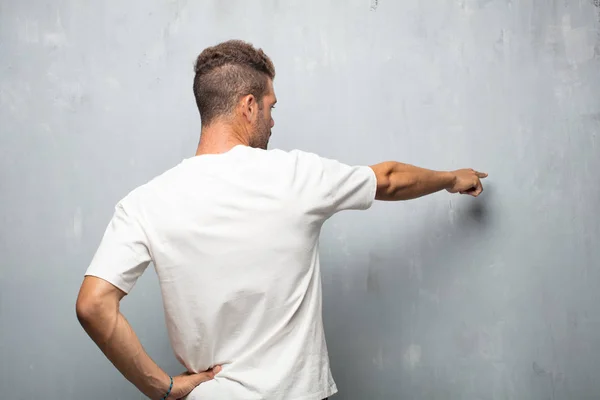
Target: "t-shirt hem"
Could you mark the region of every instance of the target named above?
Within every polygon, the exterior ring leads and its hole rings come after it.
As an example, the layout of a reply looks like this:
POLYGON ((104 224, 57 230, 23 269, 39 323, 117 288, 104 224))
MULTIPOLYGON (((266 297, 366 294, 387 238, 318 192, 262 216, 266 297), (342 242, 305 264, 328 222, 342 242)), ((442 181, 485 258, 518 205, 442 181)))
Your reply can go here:
POLYGON ((111 284, 127 294, 131 291, 132 287, 132 286, 127 284, 121 279, 117 277, 109 277, 105 275, 101 274, 94 273, 93 271, 88 271, 83 275, 86 276, 91 276, 99 278, 111 284))
POLYGON ((331 385, 326 389, 319 392, 313 393, 307 396, 299 397, 291 399, 292 400, 322 400, 331 396, 332 396, 338 392, 338 390, 336 385, 335 383, 331 385))
POLYGON ((373 204, 375 200, 377 191, 377 178, 375 172, 372 168, 367 166, 366 168, 370 171, 371 176, 370 178, 370 182, 369 182, 371 186, 369 190, 369 196, 363 207, 364 211, 370 208, 373 204))

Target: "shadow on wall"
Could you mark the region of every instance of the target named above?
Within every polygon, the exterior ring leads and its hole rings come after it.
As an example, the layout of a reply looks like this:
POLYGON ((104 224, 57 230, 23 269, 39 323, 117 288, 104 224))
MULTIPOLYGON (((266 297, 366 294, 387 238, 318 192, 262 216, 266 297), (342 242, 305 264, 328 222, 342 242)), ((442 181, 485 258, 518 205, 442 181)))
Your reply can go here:
POLYGON ((375 258, 384 263, 379 265, 369 265, 369 271, 381 270, 390 274, 385 280, 399 278, 403 281, 394 283, 410 283, 409 287, 402 288, 415 291, 419 289, 415 284, 415 278, 430 286, 437 281, 447 282, 457 271, 456 267, 462 267, 479 263, 474 258, 476 253, 480 252, 482 244, 481 240, 491 229, 495 222, 493 216, 493 206, 491 199, 494 195, 494 187, 486 181, 484 193, 477 198, 469 198, 456 208, 451 205, 448 211, 453 217, 435 220, 425 218, 419 225, 421 229, 402 239, 395 249, 389 249, 385 252, 371 255, 371 258, 375 258), (407 273, 413 276, 402 276, 407 273))

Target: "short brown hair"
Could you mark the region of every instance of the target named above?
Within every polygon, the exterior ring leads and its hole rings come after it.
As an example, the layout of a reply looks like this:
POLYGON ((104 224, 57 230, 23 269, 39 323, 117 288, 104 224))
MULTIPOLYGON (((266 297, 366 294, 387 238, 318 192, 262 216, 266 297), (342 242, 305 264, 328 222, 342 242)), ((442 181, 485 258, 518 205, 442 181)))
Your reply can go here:
POLYGON ((268 89, 268 80, 275 78, 275 69, 271 60, 261 49, 257 49, 250 44, 240 40, 230 40, 205 49, 198 57, 195 64, 195 75, 193 87, 195 97, 203 126, 209 126, 216 117, 229 114, 242 96, 253 94, 260 103, 268 89))

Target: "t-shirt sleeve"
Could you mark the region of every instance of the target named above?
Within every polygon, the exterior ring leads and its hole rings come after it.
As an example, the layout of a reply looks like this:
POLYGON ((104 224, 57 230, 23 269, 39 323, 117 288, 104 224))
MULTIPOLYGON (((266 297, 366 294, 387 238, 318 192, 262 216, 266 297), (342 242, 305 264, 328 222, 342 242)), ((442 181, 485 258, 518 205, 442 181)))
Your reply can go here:
POLYGON ((100 244, 85 275, 98 277, 109 282, 126 293, 130 291, 151 261, 147 238, 144 231, 137 220, 124 209, 120 202, 115 208, 114 214, 106 229, 100 244))
POLYGON ((366 210, 371 206, 375 198, 377 185, 375 173, 369 166, 351 166, 332 159, 324 158, 312 153, 308 153, 297 151, 297 177, 301 177, 299 190, 304 193, 300 196, 308 199, 311 211, 317 213, 323 217, 328 218, 338 212, 345 210, 366 210))

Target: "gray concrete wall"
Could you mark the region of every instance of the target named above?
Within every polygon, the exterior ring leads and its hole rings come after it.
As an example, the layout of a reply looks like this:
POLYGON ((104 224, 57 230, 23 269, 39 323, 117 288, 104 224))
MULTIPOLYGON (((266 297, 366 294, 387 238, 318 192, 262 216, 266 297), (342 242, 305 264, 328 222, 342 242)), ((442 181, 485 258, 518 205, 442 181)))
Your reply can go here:
MULTIPOLYGON (((600 224, 597 210, 600 203, 600 51, 599 14, 593 0, 452 0, 158 1, 0 1, 0 384, 3 399, 129 399, 141 397, 103 357, 76 322, 73 305, 81 279, 117 202, 124 194, 193 153, 200 127, 191 90, 193 58, 205 47, 225 39, 241 37, 263 47, 276 62, 278 103, 273 147, 314 151, 350 163, 373 163, 389 158, 437 169, 473 167, 490 172, 485 193, 479 200, 439 193, 413 202, 377 204, 368 212, 349 212, 332 218, 323 232, 324 315, 334 374, 340 389, 339 399, 588 399, 600 397, 600 224)), ((168 345, 156 277, 150 268, 124 304, 124 310, 151 356, 172 373, 180 371, 168 345)))

